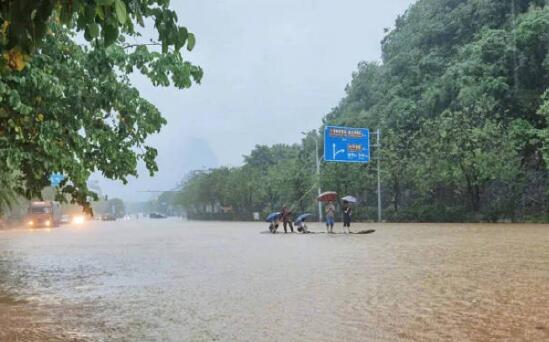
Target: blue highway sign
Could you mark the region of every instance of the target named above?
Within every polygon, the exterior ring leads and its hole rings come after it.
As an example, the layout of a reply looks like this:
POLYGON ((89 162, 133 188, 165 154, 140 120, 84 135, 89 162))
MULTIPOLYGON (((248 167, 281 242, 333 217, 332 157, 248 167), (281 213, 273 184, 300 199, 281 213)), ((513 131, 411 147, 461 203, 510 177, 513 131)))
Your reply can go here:
POLYGON ((58 187, 60 184, 64 179, 65 178, 63 174, 56 172, 57 173, 52 173, 49 178, 50 182, 52 187, 58 187))
POLYGON ((370 160, 370 152, 369 129, 331 126, 326 126, 324 134, 324 157, 325 161, 332 162, 361 163, 368 163, 370 160))

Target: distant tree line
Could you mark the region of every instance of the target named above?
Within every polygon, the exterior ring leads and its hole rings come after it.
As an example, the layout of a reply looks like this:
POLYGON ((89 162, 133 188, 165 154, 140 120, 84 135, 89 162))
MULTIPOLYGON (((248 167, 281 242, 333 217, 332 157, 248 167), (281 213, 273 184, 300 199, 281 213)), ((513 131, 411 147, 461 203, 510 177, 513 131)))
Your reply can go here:
MULTIPOLYGON (((478 221, 515 220, 547 221, 549 214, 548 184, 549 128, 549 6, 545 0, 420 0, 396 20, 394 29, 387 32, 382 42, 382 62, 362 62, 353 74, 344 98, 323 120, 323 125, 331 124, 358 127, 380 128, 383 134, 381 154, 374 150, 373 157, 382 155, 382 181, 384 217, 394 221, 478 221)), ((186 182, 177 200, 190 212, 204 216, 215 206, 232 207, 234 218, 250 218, 253 211, 266 212, 279 209, 283 204, 294 205, 298 211, 314 211, 314 194, 306 192, 318 182, 314 172, 314 138, 323 139, 315 132, 311 132, 299 145, 258 146, 246 157, 243 167, 215 169, 197 173, 186 182)), ((375 165, 345 165, 323 164, 320 182, 323 189, 356 195, 364 200, 358 215, 372 219, 376 193, 375 165)))

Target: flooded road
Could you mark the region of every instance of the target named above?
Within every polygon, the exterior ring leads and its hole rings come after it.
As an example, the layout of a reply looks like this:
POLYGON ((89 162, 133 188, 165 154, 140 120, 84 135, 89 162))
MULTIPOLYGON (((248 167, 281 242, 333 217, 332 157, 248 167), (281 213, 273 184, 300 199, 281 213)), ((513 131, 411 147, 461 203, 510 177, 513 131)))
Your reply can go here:
MULTIPOLYGON (((371 235, 279 234, 259 234, 267 228, 264 223, 198 223, 169 219, 114 222, 91 222, 82 226, 64 226, 57 229, 0 231, 0 318, 24 316, 30 329, 48 330, 53 340, 116 341, 495 341, 549 341, 549 225, 503 225, 419 224, 355 225, 353 229, 377 229, 371 235)), ((0 326, 0 336, 25 336, 13 331, 21 321, 0 326)), ((30 334, 28 339, 45 340, 30 334)), ((313 230, 322 231, 321 226, 313 226, 313 230)))

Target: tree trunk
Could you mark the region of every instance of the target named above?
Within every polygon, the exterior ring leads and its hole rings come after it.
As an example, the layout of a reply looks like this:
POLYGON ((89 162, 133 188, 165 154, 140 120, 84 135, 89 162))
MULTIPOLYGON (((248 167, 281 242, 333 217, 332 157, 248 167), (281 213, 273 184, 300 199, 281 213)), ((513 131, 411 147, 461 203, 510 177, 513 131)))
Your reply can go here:
POLYGON ((400 194, 400 186, 399 181, 397 176, 393 177, 393 203, 394 211, 397 212, 398 212, 399 208, 400 194))
POLYGON ((478 213, 480 210, 480 187, 478 183, 477 177, 476 177, 468 172, 462 163, 460 163, 460 167, 464 175, 466 181, 467 187, 467 194, 468 192, 471 208, 474 213, 478 213))
POLYGON ((471 208, 474 213, 478 213, 480 210, 480 191, 481 193, 480 186, 477 184, 473 184, 473 182, 469 180, 469 177, 467 177, 467 190, 469 195, 471 208))

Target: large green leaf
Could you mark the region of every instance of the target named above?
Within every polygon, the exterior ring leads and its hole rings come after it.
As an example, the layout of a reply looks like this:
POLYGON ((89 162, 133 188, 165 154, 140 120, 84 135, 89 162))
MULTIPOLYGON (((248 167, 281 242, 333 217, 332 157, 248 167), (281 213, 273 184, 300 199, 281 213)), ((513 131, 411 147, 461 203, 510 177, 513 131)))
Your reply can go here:
POLYGON ((193 49, 194 47, 196 42, 195 37, 193 33, 188 33, 187 38, 187 47, 188 51, 194 50, 193 49))
POLYGON ((97 38, 99 35, 99 25, 95 23, 91 23, 93 24, 89 24, 86 29, 86 34, 91 38, 87 38, 90 39, 97 38))
POLYGON ((105 25, 103 32, 105 41, 105 45, 109 46, 115 42, 117 38, 119 33, 118 31, 118 27, 110 25, 106 26, 105 25))
POLYGON ((116 15, 118 20, 121 25, 125 24, 128 18, 127 17, 127 12, 125 3, 121 0, 115 0, 115 9, 116 15))

